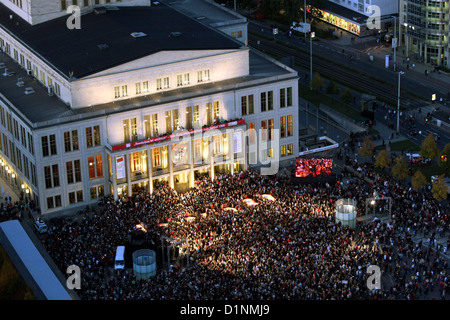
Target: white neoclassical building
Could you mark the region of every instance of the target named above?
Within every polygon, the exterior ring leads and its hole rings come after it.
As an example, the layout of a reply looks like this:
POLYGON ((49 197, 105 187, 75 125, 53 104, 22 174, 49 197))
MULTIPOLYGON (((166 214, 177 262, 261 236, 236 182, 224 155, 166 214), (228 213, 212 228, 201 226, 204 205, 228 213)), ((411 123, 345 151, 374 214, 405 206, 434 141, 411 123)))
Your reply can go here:
MULTIPOLYGON (((253 164, 271 168, 276 161, 289 160, 298 155, 298 75, 294 70, 249 48, 245 44, 162 3, 151 5, 145 1, 100 1, 103 7, 95 7, 95 1, 78 1, 79 5, 87 4, 81 16, 81 29, 69 29, 66 24, 69 14, 62 14, 69 1, 61 1, 60 6, 45 10, 35 5, 41 1, 20 1, 0 0, 0 170, 4 177, 38 202, 43 215, 90 204, 103 195, 130 195, 142 188, 151 192, 163 180, 179 191, 194 186, 195 177, 206 175, 212 178, 219 172, 234 172, 253 164)), ((41 0, 43 7, 59 1, 41 0)))

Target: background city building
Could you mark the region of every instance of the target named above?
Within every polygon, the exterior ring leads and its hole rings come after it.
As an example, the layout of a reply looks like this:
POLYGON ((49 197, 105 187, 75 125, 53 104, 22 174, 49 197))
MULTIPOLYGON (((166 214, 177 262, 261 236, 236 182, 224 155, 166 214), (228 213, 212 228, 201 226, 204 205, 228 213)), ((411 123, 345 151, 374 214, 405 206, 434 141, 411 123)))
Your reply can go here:
POLYGON ((402 0, 401 10, 403 19, 401 23, 405 36, 404 42, 407 55, 420 60, 428 64, 449 66, 449 4, 448 0, 402 0))

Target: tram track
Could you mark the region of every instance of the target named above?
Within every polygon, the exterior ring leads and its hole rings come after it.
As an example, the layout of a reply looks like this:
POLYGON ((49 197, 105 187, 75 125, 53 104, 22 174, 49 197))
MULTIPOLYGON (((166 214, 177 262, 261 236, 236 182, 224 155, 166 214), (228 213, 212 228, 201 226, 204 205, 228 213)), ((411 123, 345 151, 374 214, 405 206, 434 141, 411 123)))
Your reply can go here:
MULTIPOLYGON (((359 70, 352 70, 351 68, 335 62, 327 58, 313 54, 313 70, 320 73, 324 78, 332 79, 360 92, 369 94, 375 96, 380 100, 395 105, 398 98, 397 94, 397 90, 393 90, 393 85, 382 81, 359 70)), ((278 58, 293 56, 295 61, 295 66, 304 70, 309 70, 310 66, 310 55, 308 51, 304 51, 299 48, 295 48, 291 45, 284 45, 280 43, 262 36, 253 33, 249 33, 249 45, 254 48, 264 53, 272 56, 278 58)), ((400 98, 404 105, 407 100, 411 107, 419 102, 422 97, 416 96, 402 89, 400 98)))

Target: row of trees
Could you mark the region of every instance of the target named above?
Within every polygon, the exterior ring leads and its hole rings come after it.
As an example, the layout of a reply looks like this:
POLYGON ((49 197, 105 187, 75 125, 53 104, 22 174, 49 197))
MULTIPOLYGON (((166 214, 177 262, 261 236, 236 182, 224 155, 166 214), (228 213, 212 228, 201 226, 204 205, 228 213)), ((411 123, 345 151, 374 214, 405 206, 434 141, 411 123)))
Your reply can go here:
MULTIPOLYGON (((438 165, 443 169, 444 173, 439 176, 437 180, 432 183, 432 191, 433 195, 439 202, 447 198, 447 187, 444 180, 445 176, 450 174, 450 164, 448 158, 450 155, 450 143, 446 144, 443 150, 440 151, 432 134, 429 134, 424 140, 421 146, 419 153, 423 158, 431 159, 432 163, 438 159, 438 165)), ((382 170, 391 169, 392 176, 399 180, 406 180, 410 174, 410 170, 404 156, 402 155, 397 156, 393 161, 389 153, 385 148, 378 153, 375 159, 375 167, 382 170), (392 161, 395 164, 391 167, 392 161)), ((365 158, 365 162, 369 158, 373 157, 375 153, 375 148, 369 136, 367 135, 358 151, 358 153, 365 158)), ((425 176, 420 169, 417 169, 411 178, 411 182, 413 189, 417 191, 426 186, 428 182, 425 176)))

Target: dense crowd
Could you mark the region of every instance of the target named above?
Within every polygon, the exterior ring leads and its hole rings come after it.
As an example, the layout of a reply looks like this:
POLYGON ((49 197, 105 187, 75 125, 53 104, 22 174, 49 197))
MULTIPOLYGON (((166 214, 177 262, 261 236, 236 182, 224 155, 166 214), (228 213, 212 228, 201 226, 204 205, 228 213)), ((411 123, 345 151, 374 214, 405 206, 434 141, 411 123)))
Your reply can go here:
POLYGON ((292 185, 288 179, 262 176, 251 170, 234 175, 218 175, 213 182, 208 177, 196 182, 196 188, 180 195, 165 183, 151 193, 140 192, 128 198, 105 198, 101 206, 77 222, 62 219, 53 225, 52 231, 43 241, 50 254, 63 272, 72 264, 80 266, 82 273, 82 288, 77 292, 82 299, 290 299, 446 299, 449 285, 447 260, 442 255, 450 243, 436 243, 436 234, 445 235, 449 228, 449 212, 433 199, 429 192, 418 193, 385 176, 374 175, 374 183, 368 183, 363 179, 340 176, 337 182, 327 186, 303 185, 292 185), (136 279, 132 269, 114 270, 115 247, 133 239, 138 237, 145 242, 157 245, 162 237, 185 241, 181 245, 189 263, 186 267, 158 268, 157 274, 148 281, 136 279), (358 204, 358 214, 364 214, 364 200, 376 191, 380 196, 393 197, 392 223, 377 222, 358 224, 355 230, 335 222, 334 203, 339 198, 354 198, 358 204), (378 265, 383 272, 382 290, 368 290, 368 265, 378 265), (419 234, 423 234, 428 241, 423 245, 412 240, 419 234), (253 199, 256 205, 247 204, 243 199, 253 199), (136 228, 137 223, 145 226, 146 232, 136 228), (265 198, 264 194, 270 194, 275 199, 265 198))

